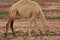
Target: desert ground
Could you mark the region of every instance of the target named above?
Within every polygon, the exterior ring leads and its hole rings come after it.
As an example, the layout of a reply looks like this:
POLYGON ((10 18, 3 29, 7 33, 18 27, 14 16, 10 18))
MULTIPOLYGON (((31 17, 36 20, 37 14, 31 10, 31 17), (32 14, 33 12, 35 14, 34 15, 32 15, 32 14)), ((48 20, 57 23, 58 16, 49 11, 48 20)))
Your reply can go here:
MULTIPOLYGON (((36 36, 32 37, 24 36, 17 36, 17 38, 9 39, 10 40, 60 40, 60 19, 49 19, 47 20, 49 24, 49 30, 54 32, 58 34, 59 32, 59 35, 51 36, 36 36)), ((25 20, 26 19, 21 20, 23 19, 16 19, 14 23, 14 30, 17 31, 21 30, 24 31, 29 30, 29 25, 30 27, 29 23, 29 19, 25 20)), ((5 28, 7 21, 7 19, 0 19, 0 31, 4 32, 3 31, 5 32, 5 28)), ((40 28, 41 30, 41 26, 42 26, 39 20, 37 20, 37 28, 40 28)), ((32 24, 30 28, 31 29, 35 28, 34 27, 34 24, 32 24)), ((11 31, 11 30, 10 29, 10 31, 11 31)))
MULTIPOLYGON (((48 19, 47 21, 49 25, 49 29, 52 31, 56 32, 60 32, 60 19, 48 19)), ((25 20, 27 19, 16 19, 14 23, 14 29, 27 28, 29 28, 30 25, 28 24, 30 24, 29 19, 25 20)), ((6 25, 7 21, 7 19, 0 19, 0 29, 4 29, 6 25)), ((42 26, 39 20, 37 20, 37 28, 41 27, 42 26)), ((33 23, 30 28, 34 28, 34 23, 33 23)))

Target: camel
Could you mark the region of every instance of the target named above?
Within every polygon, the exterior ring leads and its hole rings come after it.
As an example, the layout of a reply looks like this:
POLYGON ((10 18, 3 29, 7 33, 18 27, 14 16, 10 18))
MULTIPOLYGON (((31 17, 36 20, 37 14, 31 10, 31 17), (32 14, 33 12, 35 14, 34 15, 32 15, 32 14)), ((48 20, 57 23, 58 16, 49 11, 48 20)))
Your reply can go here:
POLYGON ((18 15, 22 18, 20 19, 30 19, 30 25, 34 22, 36 28, 36 17, 39 13, 39 19, 43 25, 43 28, 47 29, 46 30, 46 31, 50 29, 48 28, 49 26, 43 13, 42 9, 38 3, 34 1, 28 0, 21 0, 16 3, 11 6, 13 7, 10 7, 9 12, 9 16, 8 21, 6 25, 6 31, 5 36, 7 36, 7 33, 9 25, 10 25, 10 27, 14 36, 16 36, 14 32, 13 25, 16 15, 18 15))

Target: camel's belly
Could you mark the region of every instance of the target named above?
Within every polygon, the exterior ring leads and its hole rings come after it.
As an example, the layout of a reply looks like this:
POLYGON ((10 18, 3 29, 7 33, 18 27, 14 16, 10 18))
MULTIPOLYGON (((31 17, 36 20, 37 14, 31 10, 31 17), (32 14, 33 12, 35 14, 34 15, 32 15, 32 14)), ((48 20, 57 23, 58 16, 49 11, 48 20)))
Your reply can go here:
POLYGON ((27 11, 29 12, 26 12, 22 11, 24 12, 19 12, 19 16, 22 18, 30 18, 31 14, 31 12, 27 11))
POLYGON ((31 14, 32 10, 32 8, 28 6, 25 6, 20 8, 19 7, 18 12, 21 18, 29 18, 31 14))
POLYGON ((22 18, 30 18, 31 13, 20 13, 19 17, 20 16, 22 18))

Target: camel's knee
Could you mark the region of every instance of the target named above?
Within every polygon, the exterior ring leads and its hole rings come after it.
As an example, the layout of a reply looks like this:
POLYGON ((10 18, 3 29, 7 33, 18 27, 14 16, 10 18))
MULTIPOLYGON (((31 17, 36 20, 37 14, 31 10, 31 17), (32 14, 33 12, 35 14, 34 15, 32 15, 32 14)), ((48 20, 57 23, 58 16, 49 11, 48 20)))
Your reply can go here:
POLYGON ((30 25, 32 25, 33 21, 34 20, 30 19, 30 25))

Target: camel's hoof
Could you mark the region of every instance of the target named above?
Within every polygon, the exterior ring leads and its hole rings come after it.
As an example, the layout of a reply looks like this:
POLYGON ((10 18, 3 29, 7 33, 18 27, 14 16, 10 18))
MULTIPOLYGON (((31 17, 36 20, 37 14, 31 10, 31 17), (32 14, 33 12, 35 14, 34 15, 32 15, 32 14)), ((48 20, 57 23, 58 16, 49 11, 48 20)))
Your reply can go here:
POLYGON ((7 35, 7 34, 5 34, 4 36, 6 39, 7 35))
POLYGON ((16 38, 18 37, 16 35, 12 35, 16 38))

